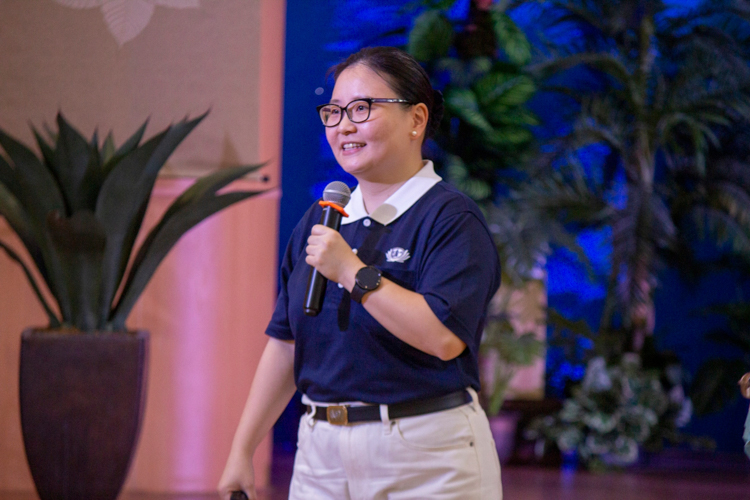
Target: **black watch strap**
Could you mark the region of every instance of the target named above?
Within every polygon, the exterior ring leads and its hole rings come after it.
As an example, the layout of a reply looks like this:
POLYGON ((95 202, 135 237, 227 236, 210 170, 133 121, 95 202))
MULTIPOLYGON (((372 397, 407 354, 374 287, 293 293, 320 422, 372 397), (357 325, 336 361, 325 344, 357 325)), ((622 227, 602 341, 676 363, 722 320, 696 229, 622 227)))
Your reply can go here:
POLYGON ((378 288, 381 282, 381 272, 376 268, 372 266, 367 266, 358 271, 355 278, 355 283, 351 292, 351 298, 358 303, 360 304, 365 294, 378 288))

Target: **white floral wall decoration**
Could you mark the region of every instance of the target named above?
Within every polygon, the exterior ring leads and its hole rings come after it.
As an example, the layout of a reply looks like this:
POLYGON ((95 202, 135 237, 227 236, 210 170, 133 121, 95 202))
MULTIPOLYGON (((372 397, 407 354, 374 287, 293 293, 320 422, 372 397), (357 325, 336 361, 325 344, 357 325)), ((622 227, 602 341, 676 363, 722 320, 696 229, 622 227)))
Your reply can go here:
POLYGON ((136 37, 149 23, 156 6, 161 6, 182 9, 199 7, 199 0, 53 0, 57 3, 67 7, 78 9, 84 9, 100 7, 109 30, 115 38, 119 47, 136 37))

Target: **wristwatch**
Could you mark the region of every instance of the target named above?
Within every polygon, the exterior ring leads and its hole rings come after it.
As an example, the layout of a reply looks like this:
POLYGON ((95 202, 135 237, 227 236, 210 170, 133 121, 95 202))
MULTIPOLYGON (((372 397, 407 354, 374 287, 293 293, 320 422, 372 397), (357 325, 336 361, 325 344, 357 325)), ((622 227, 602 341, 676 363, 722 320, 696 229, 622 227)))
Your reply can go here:
POLYGON ((368 266, 360 269, 355 276, 355 283, 350 295, 352 299, 360 304, 365 294, 378 288, 381 283, 381 272, 376 268, 372 266, 368 266))

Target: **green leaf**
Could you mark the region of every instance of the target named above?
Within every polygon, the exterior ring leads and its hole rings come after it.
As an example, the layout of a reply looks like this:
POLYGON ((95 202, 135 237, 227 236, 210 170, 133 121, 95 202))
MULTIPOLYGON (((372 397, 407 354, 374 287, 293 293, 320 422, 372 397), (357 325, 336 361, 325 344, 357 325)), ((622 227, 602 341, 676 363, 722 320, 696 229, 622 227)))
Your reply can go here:
POLYGON ((533 134, 524 128, 520 127, 501 127, 503 128, 498 128, 487 134, 487 138, 492 145, 498 147, 509 147, 518 146, 531 141, 533 138, 533 134))
POLYGON ((446 56, 451 46, 453 38, 453 29, 450 23, 440 11, 434 10, 428 10, 419 15, 415 20, 414 26, 410 32, 407 44, 407 52, 411 54, 416 60, 423 62, 428 62, 446 56))
POLYGON ((19 190, 15 193, 19 201, 32 218, 37 226, 43 226, 46 220, 47 214, 55 210, 65 210, 65 205, 60 191, 55 179, 31 150, 5 133, 0 129, 0 143, 7 153, 9 158, 15 165, 13 171, 18 183, 19 190))
POLYGON ((48 222, 53 243, 61 260, 64 272, 66 289, 71 301, 71 317, 67 319, 78 328, 86 332, 92 332, 98 328, 98 321, 102 266, 106 238, 104 228, 92 211, 80 209, 69 218, 64 217, 58 213, 52 214, 48 222))
POLYGON ((141 125, 141 126, 133 135, 120 146, 114 154, 114 157, 117 158, 123 157, 129 154, 137 148, 143 136, 148 123, 148 120, 141 125))
POLYGON ((222 169, 198 179, 195 183, 177 198, 170 206, 163 217, 167 219, 191 203, 197 203, 212 196, 219 190, 227 186, 232 182, 263 167, 265 164, 255 164, 222 169))
POLYGON ((491 125, 479 110, 479 106, 477 98, 473 91, 469 89, 457 89, 451 88, 446 91, 445 100, 447 108, 460 118, 472 126, 486 133, 490 133, 494 130, 491 125))
POLYGON ((55 153, 52 147, 41 135, 32 125, 32 130, 36 140, 44 159, 46 165, 51 171, 55 170, 53 166, 55 153))
POLYGON ((498 45, 505 53, 510 61, 519 65, 525 65, 531 60, 531 45, 523 32, 512 20, 507 14, 494 10, 492 13, 493 26, 498 45))
POLYGON ((493 60, 489 57, 482 56, 473 58, 466 63, 467 71, 467 75, 470 81, 474 81, 488 74, 493 69, 493 60))
MULTIPOLYGON (((112 164, 112 169, 102 185, 95 212, 97 217, 102 223, 106 232, 106 245, 103 261, 102 289, 100 321, 106 321, 109 316, 115 295, 124 275, 137 236, 159 171, 173 151, 206 115, 204 114, 191 121, 185 120, 169 127, 142 145, 130 150, 123 158, 112 164)), ((145 125, 128 141, 132 144, 137 143, 145 125)))
MULTIPOLYGON (((55 254, 46 229, 47 215, 54 211, 64 212, 65 205, 56 180, 50 172, 35 155, 31 150, 0 129, 0 143, 15 166, 11 171, 15 180, 5 187, 11 190, 0 196, 6 199, 5 216, 9 218, 9 222, 26 247, 53 295, 57 299, 63 318, 69 311, 68 304, 63 285, 63 277, 58 258, 55 254)), ((9 165, 3 161, 4 176, 8 177, 9 165)))
POLYGON ((114 140, 112 132, 110 132, 105 139, 101 151, 102 164, 107 165, 110 160, 115 156, 115 149, 114 140))
POLYGON ((29 215, 14 194, 0 181, 0 214, 4 217, 11 228, 19 237, 38 266, 40 262, 44 266, 43 261, 37 240, 37 235, 34 229, 34 225, 29 215))
POLYGON ((123 289, 122 295, 111 317, 111 323, 115 329, 124 329, 125 321, 136 301, 143 291, 158 266, 169 251, 184 234, 194 226, 217 212, 233 204, 261 193, 263 191, 238 191, 216 196, 216 192, 230 182, 253 171, 259 169, 259 164, 222 170, 199 180, 177 199, 173 203, 157 225, 149 234, 137 254, 123 289))
POLYGON ((540 124, 538 117, 535 114, 528 110, 520 107, 513 107, 512 109, 504 108, 502 112, 498 111, 491 114, 487 113, 489 121, 500 126, 504 125, 517 126, 536 126, 540 124))
POLYGON ((493 105, 501 105, 509 107, 525 105, 537 90, 536 86, 530 78, 526 76, 518 76, 505 84, 495 89, 495 91, 490 93, 491 101, 489 102, 493 105))
POLYGON ((12 193, 18 193, 20 189, 14 170, 1 154, 0 157, 0 184, 5 185, 8 190, 12 193))
MULTIPOLYGON (((492 72, 479 80, 473 88, 479 103, 482 107, 487 107, 492 105, 512 84, 517 75, 492 72)), ((503 107, 507 107, 506 103, 501 103, 503 107)))
POLYGON ((56 328, 61 325, 60 321, 47 302, 30 270, 16 252, 3 242, 0 240, 0 246, 10 258, 18 264, 22 269, 35 294, 42 305, 48 317, 50 324, 48 325, 52 328, 56 328))
POLYGON ((499 72, 494 71, 487 74, 483 77, 479 79, 473 89, 481 106, 486 106, 492 104, 510 88, 519 75, 511 73, 499 72))
POLYGON ((49 238, 49 234, 37 225, 23 207, 19 201, 4 185, 0 183, 0 214, 5 218, 9 225, 19 237, 26 248, 39 271, 59 305, 63 318, 69 317, 70 310, 68 298, 64 285, 64 278, 58 257, 54 252, 49 238))
POLYGON ((476 201, 481 201, 487 199, 492 193, 492 187, 485 182, 481 180, 470 177, 468 170, 463 160, 459 157, 455 155, 450 155, 446 164, 447 177, 448 181, 470 197, 476 201))
POLYGON ((695 206, 688 214, 690 219, 696 228, 699 238, 705 239, 710 237, 720 246, 729 244, 733 252, 746 258, 750 258, 750 236, 745 228, 734 218, 722 209, 703 206, 695 206))
POLYGON ((115 151, 114 141, 111 131, 105 140, 101 154, 102 160, 102 165, 101 169, 103 178, 107 177, 111 171, 120 160, 134 151, 138 147, 146 129, 148 122, 146 120, 141 126, 131 137, 115 151))
POLYGON ((721 208, 744 229, 750 236, 750 192, 735 183, 725 181, 714 183, 710 188, 708 194, 713 205, 721 208))
MULTIPOLYGON (((96 146, 92 147, 85 138, 66 121, 61 114, 57 114, 57 120, 59 131, 54 163, 57 178, 60 184, 68 209, 66 214, 72 214, 80 210, 93 210, 95 205, 100 186, 103 179, 96 146)), ((93 141, 97 140, 95 132, 93 141)))

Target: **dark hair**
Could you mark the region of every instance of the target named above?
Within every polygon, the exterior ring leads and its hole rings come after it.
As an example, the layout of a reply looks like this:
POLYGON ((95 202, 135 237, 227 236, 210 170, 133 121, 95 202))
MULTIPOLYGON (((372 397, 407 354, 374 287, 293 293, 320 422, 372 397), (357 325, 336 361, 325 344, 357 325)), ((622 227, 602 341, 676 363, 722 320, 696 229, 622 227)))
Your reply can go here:
POLYGON ((394 47, 382 46, 364 48, 348 57, 347 59, 331 68, 335 81, 345 69, 360 63, 382 76, 399 98, 407 100, 413 103, 424 103, 428 108, 429 116, 426 128, 425 138, 431 137, 437 129, 442 118, 443 112, 443 98, 441 93, 433 88, 428 75, 419 63, 409 54, 394 47))

